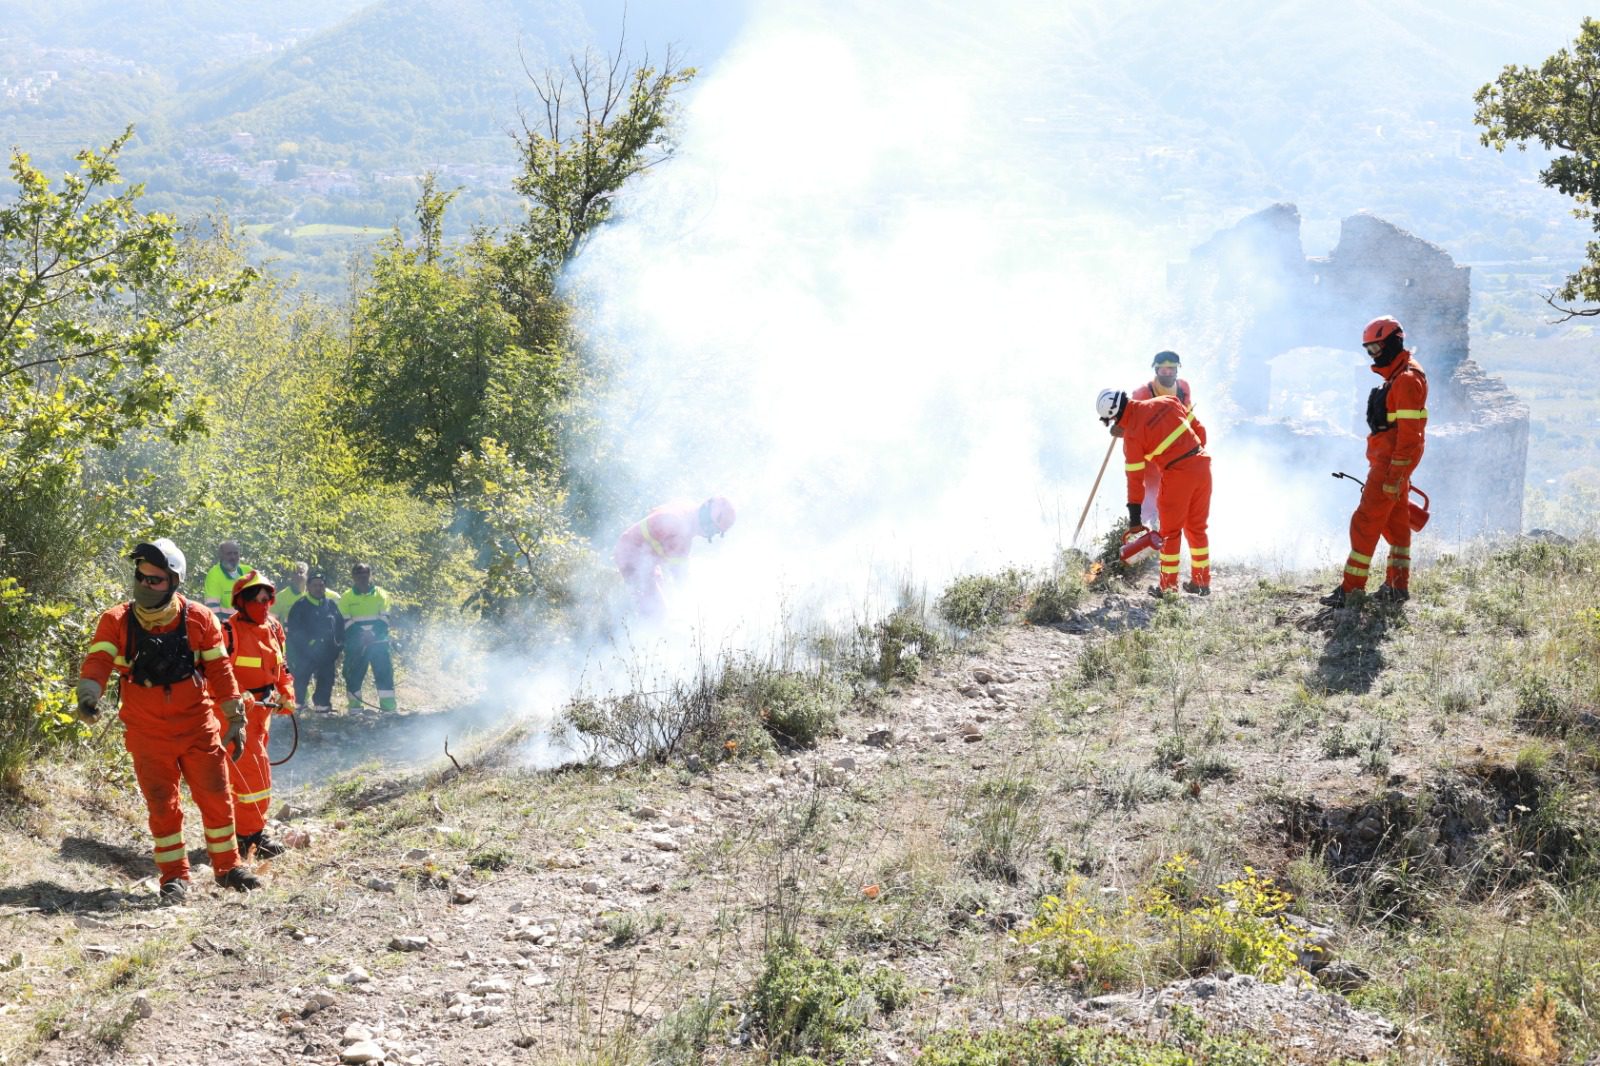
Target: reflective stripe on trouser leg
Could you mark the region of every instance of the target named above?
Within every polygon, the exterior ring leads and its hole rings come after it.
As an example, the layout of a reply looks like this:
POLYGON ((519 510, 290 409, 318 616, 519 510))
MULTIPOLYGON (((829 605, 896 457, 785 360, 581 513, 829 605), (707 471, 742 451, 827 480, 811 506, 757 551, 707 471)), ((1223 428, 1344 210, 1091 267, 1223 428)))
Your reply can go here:
POLYGON ((179 785, 181 773, 177 757, 165 751, 144 747, 145 739, 137 734, 129 734, 126 738, 136 780, 147 805, 148 822, 153 841, 154 859, 160 871, 160 882, 189 877, 189 864, 183 842, 182 824, 183 820, 179 785))
MULTIPOLYGON (((1410 527, 1408 506, 1395 506, 1383 531, 1384 539, 1389 542, 1388 558, 1385 579, 1385 583, 1397 589, 1408 590, 1411 566, 1411 539, 1413 532, 1410 527)), ((1403 491, 1408 491, 1408 484, 1403 491)))
POLYGON ((213 741, 206 745, 197 745, 180 755, 179 762, 191 796, 200 811, 205 830, 206 844, 214 874, 220 876, 238 864, 238 859, 232 798, 227 768, 230 759, 218 742, 213 741))
POLYGON ((1178 584, 1177 562, 1180 549, 1178 537, 1188 542, 1191 561, 1191 578, 1196 585, 1208 586, 1210 581, 1208 527, 1211 481, 1210 456, 1198 455, 1162 472, 1161 484, 1163 497, 1162 517, 1163 551, 1173 554, 1173 574, 1162 574, 1163 588, 1175 588, 1178 584))
POLYGON ((228 760, 227 769, 233 797, 233 819, 239 835, 252 836, 264 828, 271 798, 271 770, 268 748, 272 710, 252 699, 247 705, 245 740, 241 757, 236 761, 228 760))
POLYGON ((1350 555, 1345 568, 1342 587, 1349 591, 1365 589, 1372 556, 1377 546, 1380 536, 1395 529, 1392 523, 1396 510, 1401 513, 1403 523, 1406 508, 1397 503, 1406 497, 1408 482, 1400 481, 1398 496, 1391 497, 1382 492, 1382 485, 1388 473, 1386 466, 1370 470, 1357 507, 1350 521, 1350 555))

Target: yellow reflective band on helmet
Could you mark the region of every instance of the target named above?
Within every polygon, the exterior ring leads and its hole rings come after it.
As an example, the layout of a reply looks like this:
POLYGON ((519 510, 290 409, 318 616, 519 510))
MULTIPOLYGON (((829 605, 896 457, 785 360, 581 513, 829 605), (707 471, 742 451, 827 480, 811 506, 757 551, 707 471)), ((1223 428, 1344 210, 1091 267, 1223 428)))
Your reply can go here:
POLYGON ((181 845, 175 848, 155 850, 153 854, 154 860, 159 864, 173 861, 182 858, 185 854, 185 850, 181 845))
POLYGON ((157 838, 154 839, 153 844, 157 848, 169 847, 173 845, 182 845, 183 836, 180 832, 171 835, 157 838))
POLYGON ((1129 463, 1125 464, 1125 472, 1136 472, 1145 469, 1147 464, 1143 461, 1135 463, 1129 463))
POLYGON ((86 654, 91 655, 103 651, 111 655, 116 656, 119 650, 115 644, 103 641, 92 644, 89 648, 86 654))
POLYGON ((1349 554, 1349 559, 1361 563, 1369 563, 1372 561, 1371 556, 1359 553, 1352 550, 1349 554))
POLYGON ((209 827, 205 828, 205 833, 208 839, 218 839, 226 837, 231 837, 235 831, 235 826, 231 823, 225 826, 213 828, 209 827))
POLYGON ((258 792, 237 794, 235 798, 237 802, 251 804, 270 799, 271 793, 271 789, 269 788, 258 792))
POLYGON ((239 666, 248 667, 260 668, 262 664, 262 659, 258 656, 240 656, 235 659, 235 664, 239 666))
POLYGON ((1426 419, 1429 413, 1424 409, 1403 409, 1394 411, 1388 413, 1388 420, 1392 422, 1398 420, 1413 420, 1426 419))
POLYGON ((207 852, 214 854, 219 854, 236 850, 236 843, 231 835, 227 838, 220 841, 208 841, 207 846, 207 852))
POLYGON ((1145 459, 1150 460, 1161 454, 1189 429, 1194 417, 1192 410, 1168 436, 1151 452, 1145 455, 1145 459))
POLYGON ((203 650, 198 653, 199 659, 208 662, 223 658, 226 653, 223 647, 220 646, 203 650))

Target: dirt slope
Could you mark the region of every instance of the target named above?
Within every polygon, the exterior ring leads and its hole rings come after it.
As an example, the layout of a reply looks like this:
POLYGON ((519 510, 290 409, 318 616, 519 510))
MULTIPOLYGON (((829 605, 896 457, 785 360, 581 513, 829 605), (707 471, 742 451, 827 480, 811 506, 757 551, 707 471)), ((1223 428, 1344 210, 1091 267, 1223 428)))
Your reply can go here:
MULTIPOLYGON (((908 1007, 871 1021, 863 1052, 878 1062, 909 1062, 932 1033, 1057 1014, 1147 1035, 1164 1031, 1167 1003, 1185 1002, 1218 1026, 1259 1034, 1304 1061, 1377 1057, 1403 1040, 1400 1028, 1312 984, 1270 985, 1228 973, 1104 992, 1051 978, 1013 934, 1073 875, 1107 896, 1135 892, 1170 855, 1188 852, 1213 885, 1251 865, 1303 891, 1296 905, 1332 954, 1373 960, 1369 931, 1344 928, 1331 866, 1311 880, 1304 857, 1336 845, 1355 855, 1386 793, 1396 809, 1367 842, 1385 841, 1442 766, 1511 759, 1521 740, 1480 705, 1435 713, 1440 681, 1393 667, 1422 658, 1429 633, 1400 614, 1322 612, 1305 589, 1237 575, 1209 599, 1158 607, 1141 596, 1097 595, 1065 625, 999 628, 847 713, 836 735, 807 752, 718 764, 528 773, 504 764, 515 747, 503 745, 468 769, 388 778, 380 768, 277 790, 286 828, 308 831, 311 845, 264 866, 267 889, 247 898, 207 889, 182 908, 156 905, 137 800, 117 766, 47 770, 30 803, 5 814, 0 892, 0 1063, 385 1062, 393 1064, 624 1060, 647 1032, 657 1040, 702 1000, 722 1027, 704 1061, 762 1061, 746 1003, 767 947, 780 933, 903 974, 914 991, 908 1007)), ((307 725, 308 757, 340 727, 307 725)), ((1433 833, 1442 864, 1453 841, 1433 833)))

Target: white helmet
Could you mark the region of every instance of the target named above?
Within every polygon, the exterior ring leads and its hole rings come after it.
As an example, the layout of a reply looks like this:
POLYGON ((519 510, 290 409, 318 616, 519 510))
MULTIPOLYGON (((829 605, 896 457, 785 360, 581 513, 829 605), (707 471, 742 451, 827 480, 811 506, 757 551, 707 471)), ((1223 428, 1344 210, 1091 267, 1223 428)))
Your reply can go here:
POLYGON ((186 557, 171 539, 163 537, 150 542, 140 543, 129 556, 134 561, 144 561, 167 569, 180 584, 183 580, 186 572, 186 557))
POLYGON ((1097 415, 1102 422, 1109 425, 1120 418, 1128 403, 1129 399, 1127 392, 1109 389, 1104 389, 1097 395, 1096 406, 1097 415))

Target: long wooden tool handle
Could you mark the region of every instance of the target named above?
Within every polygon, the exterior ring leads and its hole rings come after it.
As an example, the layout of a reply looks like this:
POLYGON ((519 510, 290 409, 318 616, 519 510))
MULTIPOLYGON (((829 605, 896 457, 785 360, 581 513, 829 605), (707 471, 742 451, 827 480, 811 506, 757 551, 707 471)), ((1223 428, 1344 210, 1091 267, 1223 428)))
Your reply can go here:
POLYGON ((1085 521, 1114 448, 1117 442, 1116 438, 1112 438, 1108 445, 1106 453, 1074 532, 1070 547, 1074 547, 1085 521))

